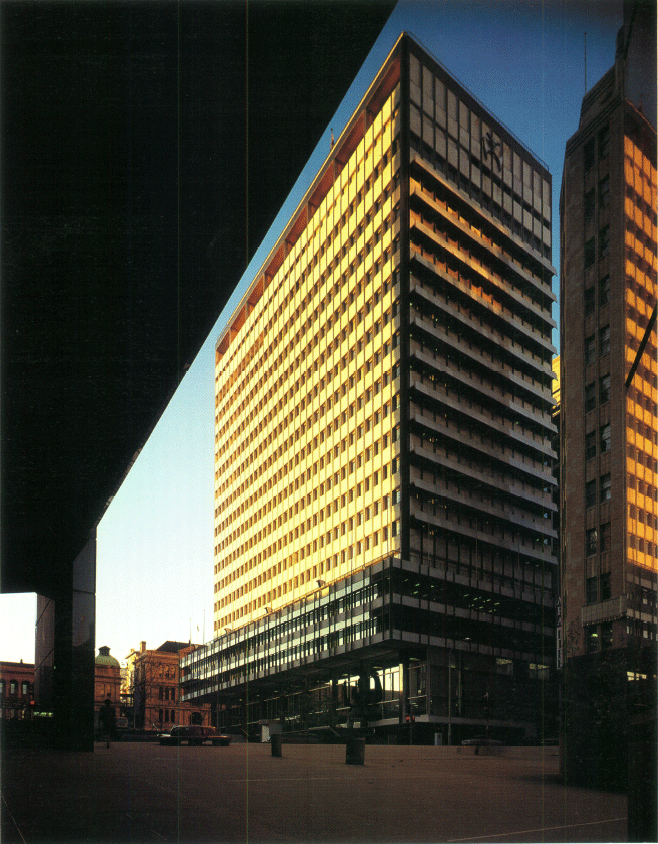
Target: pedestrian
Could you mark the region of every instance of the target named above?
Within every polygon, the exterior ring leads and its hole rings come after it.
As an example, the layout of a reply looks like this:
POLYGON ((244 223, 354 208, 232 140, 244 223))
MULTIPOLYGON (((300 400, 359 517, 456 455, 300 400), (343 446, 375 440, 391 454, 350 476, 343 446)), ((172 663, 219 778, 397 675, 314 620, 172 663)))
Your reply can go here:
POLYGON ((112 707, 110 699, 106 699, 99 712, 99 723, 102 740, 106 740, 106 746, 109 750, 110 745, 110 741, 114 733, 115 723, 115 715, 114 708, 112 707))

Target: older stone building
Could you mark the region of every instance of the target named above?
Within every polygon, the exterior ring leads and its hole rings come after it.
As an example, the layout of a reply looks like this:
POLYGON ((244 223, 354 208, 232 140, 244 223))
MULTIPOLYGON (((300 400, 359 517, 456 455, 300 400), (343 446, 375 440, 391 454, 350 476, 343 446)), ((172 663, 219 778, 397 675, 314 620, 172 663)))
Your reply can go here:
POLYGON ((132 651, 128 658, 128 687, 126 695, 132 691, 134 724, 136 728, 150 730, 165 730, 177 724, 191 724, 210 725, 210 705, 194 701, 182 701, 179 682, 181 657, 194 651, 198 646, 193 644, 167 641, 155 650, 147 650, 145 642, 141 642, 139 651, 132 651))

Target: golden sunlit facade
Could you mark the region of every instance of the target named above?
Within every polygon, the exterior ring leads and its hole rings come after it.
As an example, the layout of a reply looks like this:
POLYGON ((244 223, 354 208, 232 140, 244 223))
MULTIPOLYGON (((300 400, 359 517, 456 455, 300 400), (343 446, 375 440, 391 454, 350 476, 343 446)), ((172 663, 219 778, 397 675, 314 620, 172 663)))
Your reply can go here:
POLYGON ((407 34, 400 36, 231 317, 216 345, 214 641, 183 661, 184 695, 212 702, 217 725, 253 730, 264 719, 282 721, 284 729, 345 727, 356 721, 371 723, 392 741, 412 722, 424 741, 463 739, 490 726, 508 740, 539 734, 550 707, 540 705, 555 665, 555 563, 552 340, 551 179, 545 166, 407 34))
MULTIPOLYGON (((648 139, 634 132, 632 136, 624 136, 625 215, 626 221, 624 262, 626 339, 625 348, 625 368, 628 378, 633 368, 633 374, 626 393, 626 446, 628 503, 628 556, 634 566, 654 572, 658 572, 658 415, 656 411, 658 400, 658 361, 655 326, 647 332, 657 297, 656 212, 657 207, 655 144, 652 149, 648 139), (641 358, 635 364, 642 345, 641 358)), ((636 633, 648 639, 651 631, 656 636, 656 618, 652 618, 653 631, 642 624, 648 614, 646 610, 632 611, 631 618, 641 623, 636 633)), ((648 604, 641 598, 640 603, 648 604)))
POLYGON ((366 131, 363 118, 327 171, 329 178, 321 182, 281 241, 216 347, 215 567, 215 632, 245 624, 316 589, 318 580, 334 581, 399 547, 396 499, 399 488, 399 273, 399 155, 395 151, 399 125, 398 87, 389 93, 366 131))
POLYGON ((560 476, 562 655, 565 672, 563 725, 565 732, 563 767, 567 780, 580 784, 624 783, 627 767, 624 762, 632 719, 655 706, 655 668, 658 613, 656 602, 658 570, 658 368, 655 315, 657 287, 656 228, 656 130, 642 111, 625 97, 626 60, 632 20, 619 32, 617 62, 583 99, 579 131, 567 142, 561 201, 561 338, 560 476))

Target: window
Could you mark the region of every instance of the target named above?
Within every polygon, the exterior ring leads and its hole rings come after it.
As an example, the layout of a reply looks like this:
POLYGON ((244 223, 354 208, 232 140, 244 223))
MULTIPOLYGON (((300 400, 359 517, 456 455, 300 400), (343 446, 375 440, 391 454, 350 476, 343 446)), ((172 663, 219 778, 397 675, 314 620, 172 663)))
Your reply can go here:
POLYGON ((584 209, 585 221, 588 222, 591 220, 594 215, 595 207, 595 193, 594 189, 590 189, 585 195, 584 202, 584 209))
POLYGON ((607 206, 609 202, 610 191, 610 187, 609 176, 605 175, 599 182, 599 210, 607 206))
MULTIPOLYGON (((603 602, 603 600, 608 600, 611 596, 611 576, 610 572, 606 572, 601 574, 600 579, 600 598, 603 602)), ((609 527, 609 524, 606 526, 609 527)))
POLYGON ((584 313, 585 317, 587 317, 594 313, 595 307, 595 291, 594 287, 590 287, 585 290, 584 297, 584 313))
POLYGON ((599 535, 600 547, 601 552, 609 551, 611 544, 611 523, 609 522, 602 525, 601 526, 599 535))
POLYGON ((599 641, 597 629, 596 627, 592 627, 587 629, 587 649, 590 653, 598 651, 598 641, 599 641))
POLYGON ((610 423, 607 423, 600 427, 600 451, 605 452, 609 451, 611 446, 611 430, 610 423))
POLYGON ((596 432, 590 432, 586 434, 585 442, 586 460, 589 460, 596 456, 597 451, 596 446, 596 432))
POLYGON ((587 604, 596 603, 598 598, 598 590, 597 577, 589 577, 586 581, 586 600, 587 604))
POLYGON ((610 400, 610 374, 608 373, 600 378, 600 404, 604 404, 610 400))
POLYGON ((590 238, 585 244, 585 250, 584 254, 585 262, 585 268, 591 267, 594 263, 596 254, 595 251, 595 238, 590 238))
POLYGON ((603 307, 609 303, 610 295, 610 276, 606 274, 599 282, 599 307, 603 307))
POLYGON ((601 502, 607 501, 611 499, 611 474, 607 473, 601 477, 600 498, 601 502))
POLYGON ((585 339, 585 365, 589 365, 595 360, 596 350, 596 339, 594 333, 585 339))
POLYGON ((610 140, 610 132, 609 125, 605 125, 598 133, 598 144, 599 160, 604 158, 609 154, 610 140))
POLYGON ((592 382, 586 385, 585 390, 585 395, 584 400, 586 413, 594 409, 596 405, 596 397, 595 384, 596 383, 592 382))
POLYGON ((597 528, 592 528, 586 530, 586 555, 589 556, 595 554, 597 551, 598 537, 597 528))
POLYGON ((593 137, 584 145, 584 168, 586 172, 593 166, 595 159, 595 142, 593 137))
POLYGON ((612 622, 606 622, 601 625, 601 649, 604 649, 612 647, 612 622))
POLYGON ((610 326, 608 325, 599 330, 599 355, 602 356, 610 353, 610 326))
POLYGON ((609 253, 610 249, 610 229, 609 225, 604 225, 599 231, 599 257, 602 258, 606 257, 609 253))
POLYGON ((596 502, 596 480, 591 480, 586 482, 585 494, 586 500, 586 507, 589 508, 595 506, 596 502))

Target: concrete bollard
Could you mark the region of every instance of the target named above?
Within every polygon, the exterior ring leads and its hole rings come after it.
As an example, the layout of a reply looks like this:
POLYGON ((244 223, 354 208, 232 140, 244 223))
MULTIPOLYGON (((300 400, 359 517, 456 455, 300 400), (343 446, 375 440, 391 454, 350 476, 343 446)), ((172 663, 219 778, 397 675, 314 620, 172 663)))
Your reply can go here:
POLYGON ((272 734, 270 738, 271 748, 271 753, 272 757, 282 758, 282 738, 281 734, 272 734))
POLYGON ((357 737, 353 738, 348 738, 346 742, 346 764, 359 765, 364 765, 365 753, 365 738, 357 737))

